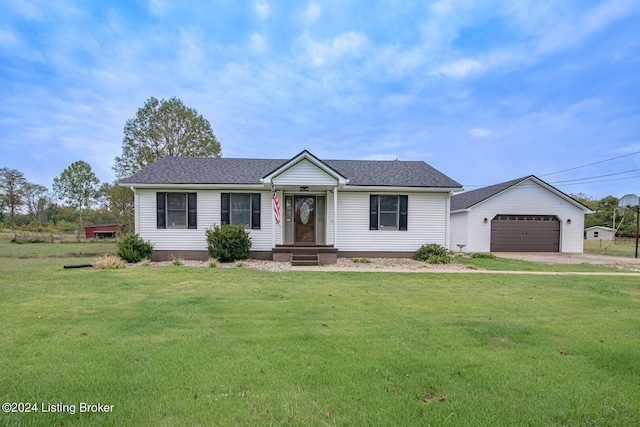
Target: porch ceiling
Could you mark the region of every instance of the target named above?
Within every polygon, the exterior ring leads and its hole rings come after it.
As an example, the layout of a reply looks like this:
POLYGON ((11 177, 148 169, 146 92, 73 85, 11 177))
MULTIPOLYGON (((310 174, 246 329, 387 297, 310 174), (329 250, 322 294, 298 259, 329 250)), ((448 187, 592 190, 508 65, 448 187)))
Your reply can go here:
POLYGON ((276 186, 276 190, 282 190, 288 193, 302 193, 300 194, 309 193, 324 193, 332 190, 337 187, 337 185, 331 186, 313 185, 309 186, 303 185, 279 185, 281 186, 276 186))

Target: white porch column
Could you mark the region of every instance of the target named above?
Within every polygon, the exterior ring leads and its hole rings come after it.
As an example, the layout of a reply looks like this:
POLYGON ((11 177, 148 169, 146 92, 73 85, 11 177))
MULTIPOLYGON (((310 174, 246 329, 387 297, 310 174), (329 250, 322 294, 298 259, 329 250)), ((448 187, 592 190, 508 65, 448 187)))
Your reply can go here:
POLYGON ((335 248, 337 248, 338 222, 337 217, 338 213, 338 209, 337 206, 338 200, 337 193, 338 187, 336 186, 333 190, 333 215, 334 219, 333 230, 333 244, 335 248))

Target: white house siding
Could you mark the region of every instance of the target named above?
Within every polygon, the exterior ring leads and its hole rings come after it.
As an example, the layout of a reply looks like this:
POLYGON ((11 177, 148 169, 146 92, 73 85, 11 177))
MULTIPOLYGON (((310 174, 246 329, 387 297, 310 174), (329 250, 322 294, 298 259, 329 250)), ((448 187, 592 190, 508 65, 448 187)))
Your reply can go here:
POLYGON ((490 252, 491 220, 498 214, 527 215, 556 215, 560 221, 560 252, 567 253, 583 253, 584 211, 570 202, 535 183, 530 181, 524 181, 519 184, 471 208, 467 215, 467 247, 464 249, 468 252, 490 252), (571 219, 571 224, 567 223, 567 219, 571 219), (488 222, 483 222, 486 217, 488 222))
MULTIPOLYGON (((158 229, 156 223, 156 192, 193 192, 193 190, 159 189, 138 189, 137 194, 136 231, 142 239, 152 242, 156 250, 171 250, 175 251, 190 250, 207 250, 205 231, 215 224, 220 224, 221 195, 223 191, 217 190, 197 190, 197 229, 158 229)), ((271 193, 267 191, 261 191, 261 230, 248 230, 252 241, 252 250, 260 251, 272 249, 272 216, 271 193)), ((281 242, 280 236, 276 232, 276 244, 281 242)), ((234 191, 226 190, 223 192, 244 192, 249 193, 249 191, 234 191)))
POLYGON ((338 241, 336 246, 340 251, 403 252, 415 251, 424 244, 435 243, 447 246, 446 231, 446 213, 448 193, 410 193, 404 192, 387 194, 408 194, 408 230, 404 231, 396 230, 369 230, 369 222, 370 194, 386 194, 379 192, 372 193, 343 191, 338 193, 338 241))
POLYGON ((450 215, 450 225, 451 229, 450 236, 450 248, 455 251, 467 252, 466 246, 461 249, 456 245, 467 245, 467 212, 460 212, 450 215))
POLYGON ((284 185, 303 186, 333 186, 337 184, 337 180, 325 172, 309 161, 305 159, 297 163, 272 179, 273 182, 276 187, 284 185))

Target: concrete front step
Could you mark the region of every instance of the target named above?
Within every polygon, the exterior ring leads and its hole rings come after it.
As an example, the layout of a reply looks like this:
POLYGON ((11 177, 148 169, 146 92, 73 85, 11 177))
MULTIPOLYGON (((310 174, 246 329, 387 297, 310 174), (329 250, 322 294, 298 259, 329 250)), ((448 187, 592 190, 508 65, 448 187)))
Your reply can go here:
POLYGON ((317 261, 318 259, 318 254, 294 254, 296 253, 292 254, 292 260, 313 260, 317 261))
POLYGON ((318 254, 299 254, 293 253, 291 259, 291 266, 319 266, 319 259, 318 254))
POLYGON ((318 261, 298 261, 293 260, 291 261, 291 265, 292 267, 305 266, 319 266, 319 265, 318 261))
POLYGON ((279 245, 272 249, 272 257, 273 261, 290 262, 292 266, 314 266, 332 264, 336 264, 338 249, 331 246, 305 246, 279 245))

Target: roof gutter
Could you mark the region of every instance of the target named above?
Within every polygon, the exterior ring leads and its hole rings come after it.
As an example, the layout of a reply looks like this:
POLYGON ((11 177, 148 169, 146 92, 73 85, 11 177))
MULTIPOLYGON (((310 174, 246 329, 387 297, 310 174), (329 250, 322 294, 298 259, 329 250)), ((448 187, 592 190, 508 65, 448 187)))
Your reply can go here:
MULTIPOLYGON (((246 189, 265 190, 265 183, 247 184, 190 184, 158 183, 153 184, 143 183, 120 183, 118 185, 141 189, 155 189, 159 188, 180 189, 200 189, 213 190, 236 189, 246 189)), ((447 193, 461 191, 461 187, 419 187, 397 186, 353 186, 347 185, 343 187, 338 185, 340 191, 367 192, 375 191, 384 192, 412 192, 447 193)))
POLYGON ((169 188, 170 189, 198 189, 209 190, 240 189, 248 189, 263 190, 266 188, 261 184, 181 184, 161 183, 153 184, 131 183, 127 183, 125 184, 118 184, 124 186, 129 186, 130 188, 147 189, 169 188))
POLYGON ((373 191, 388 192, 427 192, 431 193, 435 192, 448 193, 462 191, 462 187, 456 187, 452 188, 446 187, 422 187, 400 186, 356 186, 348 185, 341 189, 341 191, 369 192, 373 191))

